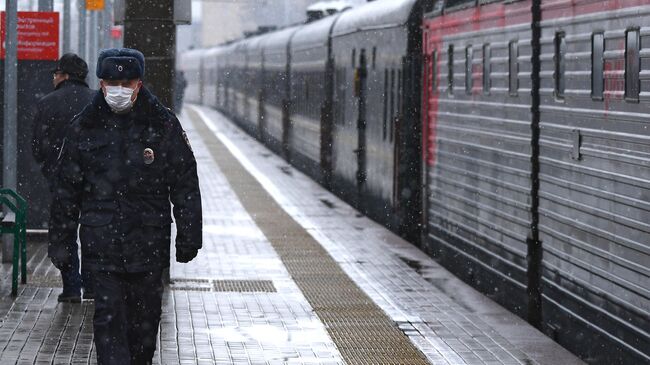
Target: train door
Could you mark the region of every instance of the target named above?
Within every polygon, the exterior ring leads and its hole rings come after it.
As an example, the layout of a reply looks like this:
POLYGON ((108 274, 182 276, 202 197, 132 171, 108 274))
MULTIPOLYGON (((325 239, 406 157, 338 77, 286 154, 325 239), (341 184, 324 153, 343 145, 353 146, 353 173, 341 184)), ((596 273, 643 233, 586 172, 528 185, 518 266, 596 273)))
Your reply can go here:
POLYGON ((242 107, 240 116, 247 123, 251 123, 250 112, 250 86, 253 85, 252 78, 253 69, 251 66, 251 57, 246 51, 245 62, 245 67, 242 71, 242 83, 240 86, 240 95, 242 99, 242 107))
POLYGON ((321 108, 321 148, 320 155, 322 180, 323 184, 326 188, 331 189, 333 168, 332 159, 334 118, 333 105, 334 83, 335 74, 334 60, 329 56, 326 64, 325 81, 325 99, 321 108))
POLYGON ((400 129, 402 117, 401 113, 402 101, 402 89, 401 85, 402 81, 402 70, 398 68, 397 70, 391 70, 391 96, 390 101, 391 114, 390 139, 393 144, 393 196, 392 203, 395 212, 400 213, 401 204, 400 195, 400 171, 402 147, 401 142, 402 138, 400 129))
POLYGON ((357 171, 356 176, 359 210, 363 211, 362 200, 362 195, 367 176, 366 165, 366 104, 367 70, 366 50, 362 48, 359 58, 359 66, 355 71, 354 88, 355 96, 358 100, 358 110, 357 127, 358 137, 357 148, 355 152, 357 156, 357 171))
POLYGON ((286 161, 290 161, 290 141, 292 133, 291 118, 291 108, 292 106, 290 92, 290 83, 289 75, 289 71, 284 71, 285 76, 282 81, 285 82, 289 85, 285 87, 284 92, 285 97, 282 100, 282 154, 286 161))
POLYGON ((268 80, 266 79, 265 64, 265 57, 262 53, 261 60, 261 65, 259 77, 258 100, 258 137, 260 141, 265 141, 265 137, 264 132, 266 129, 266 115, 265 111, 266 95, 265 91, 268 80))
POLYGON ((204 106, 204 94, 205 88, 204 90, 205 85, 204 74, 204 63, 202 57, 199 61, 199 96, 200 104, 204 106))
MULTIPOLYGON (((229 111, 230 101, 230 85, 229 78, 225 78, 227 79, 224 82, 224 111, 228 112, 229 111)), ((226 76, 230 76, 227 74, 230 72, 226 72, 226 76)))
POLYGON ((286 161, 291 161, 290 151, 291 153, 290 145, 290 141, 292 137, 291 115, 292 111, 291 82, 292 84, 291 75, 291 56, 290 41, 286 47, 286 55, 283 81, 284 87, 282 90, 284 97, 282 101, 282 153, 286 161))
POLYGON ((220 88, 219 69, 216 65, 213 70, 214 76, 213 82, 215 89, 214 100, 214 104, 215 108, 219 108, 220 104, 220 88))
POLYGON ((423 56, 423 74, 422 127, 422 194, 421 198, 422 210, 421 224, 422 228, 421 235, 422 242, 425 242, 428 231, 430 182, 429 175, 433 165, 435 154, 435 127, 438 109, 438 92, 437 87, 438 71, 437 67, 438 61, 438 50, 435 44, 430 46, 427 38, 424 43, 429 46, 423 56))
POLYGON ((423 62, 421 18, 416 15, 410 25, 411 29, 406 54, 401 60, 401 66, 395 71, 395 95, 394 146, 395 161, 394 168, 394 206, 399 226, 399 233, 408 240, 417 244, 421 237, 422 207, 422 181, 423 177, 422 160, 422 145, 423 131, 421 111, 422 97, 422 68, 423 62))

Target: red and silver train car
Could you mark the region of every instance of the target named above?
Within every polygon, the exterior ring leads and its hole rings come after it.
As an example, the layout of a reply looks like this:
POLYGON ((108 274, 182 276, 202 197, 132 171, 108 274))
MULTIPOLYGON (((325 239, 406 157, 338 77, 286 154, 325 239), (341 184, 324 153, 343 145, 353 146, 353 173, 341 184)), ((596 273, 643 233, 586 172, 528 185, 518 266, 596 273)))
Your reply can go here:
POLYGON ((427 236, 424 245, 448 268, 499 302, 528 319, 566 347, 592 363, 611 364, 650 363, 650 202, 650 137, 648 132, 650 83, 650 50, 643 49, 650 44, 650 6, 647 1, 554 0, 542 1, 474 1, 450 0, 434 3, 424 20, 424 52, 425 56, 423 108, 426 191, 425 209, 427 236))
POLYGON ((527 238, 530 231, 532 206, 530 196, 532 188, 531 165, 532 152, 531 108, 531 1, 497 2, 477 6, 475 1, 450 1, 443 7, 439 6, 424 19, 424 52, 426 60, 424 70, 425 170, 427 235, 425 243, 432 253, 458 275, 522 316, 527 315, 527 238))
POLYGON ((650 2, 641 0, 598 1, 594 0, 556 0, 541 2, 540 108, 539 173, 539 231, 543 249, 542 272, 543 317, 547 332, 588 360, 605 364, 622 363, 633 364, 650 363, 650 167, 650 2))

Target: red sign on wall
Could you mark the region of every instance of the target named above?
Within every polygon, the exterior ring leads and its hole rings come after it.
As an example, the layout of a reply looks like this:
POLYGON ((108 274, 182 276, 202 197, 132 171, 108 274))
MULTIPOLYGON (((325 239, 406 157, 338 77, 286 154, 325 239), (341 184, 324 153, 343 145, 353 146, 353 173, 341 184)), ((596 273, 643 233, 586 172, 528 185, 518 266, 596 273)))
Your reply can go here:
MULTIPOLYGON (((59 13, 55 12, 18 12, 18 60, 58 60, 59 56, 59 13)), ((6 21, 5 12, 1 12, 1 23, 0 30, 1 34, 0 53, 0 59, 5 59, 5 38, 6 32, 5 19, 6 21)))
POLYGON ((120 26, 113 26, 111 29, 111 38, 118 40, 122 38, 123 32, 123 28, 120 26))

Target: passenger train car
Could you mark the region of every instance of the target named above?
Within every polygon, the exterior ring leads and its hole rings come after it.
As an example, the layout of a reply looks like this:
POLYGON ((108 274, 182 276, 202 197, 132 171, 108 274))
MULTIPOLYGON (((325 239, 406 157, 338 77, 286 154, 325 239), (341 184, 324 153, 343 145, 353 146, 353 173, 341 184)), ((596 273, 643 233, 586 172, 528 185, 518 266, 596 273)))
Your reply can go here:
POLYGON ((543 247, 541 290, 543 294, 542 308, 547 330, 564 344, 578 338, 571 349, 587 358, 603 362, 650 363, 650 130, 650 2, 641 0, 601 1, 586 0, 543 1, 541 8, 539 138, 539 237, 543 247))
POLYGON ((209 49, 184 53, 181 63, 189 82, 185 100, 218 108, 277 153, 360 210, 420 246, 457 275, 525 319, 592 364, 650 364, 650 131, 650 4, 644 0, 379 0, 314 22, 298 25, 209 49))

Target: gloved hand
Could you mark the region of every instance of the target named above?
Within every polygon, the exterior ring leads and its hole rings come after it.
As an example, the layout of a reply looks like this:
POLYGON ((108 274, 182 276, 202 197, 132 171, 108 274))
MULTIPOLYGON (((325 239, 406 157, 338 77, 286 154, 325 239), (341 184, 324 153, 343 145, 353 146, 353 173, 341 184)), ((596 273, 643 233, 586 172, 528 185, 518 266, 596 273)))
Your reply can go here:
POLYGON ((50 258, 53 264, 58 270, 62 271, 68 269, 70 266, 70 261, 71 261, 69 257, 68 258, 60 257, 56 257, 50 256, 50 258))
POLYGON ((190 261, 194 258, 195 258, 198 252, 198 249, 194 248, 190 248, 178 247, 176 250, 176 261, 180 263, 186 263, 190 261))
POLYGON ((51 260, 53 264, 57 269, 62 270, 68 269, 72 260, 71 255, 69 251, 66 247, 57 246, 50 243, 48 246, 48 256, 51 260))

